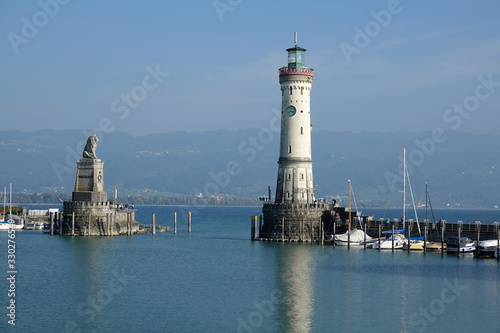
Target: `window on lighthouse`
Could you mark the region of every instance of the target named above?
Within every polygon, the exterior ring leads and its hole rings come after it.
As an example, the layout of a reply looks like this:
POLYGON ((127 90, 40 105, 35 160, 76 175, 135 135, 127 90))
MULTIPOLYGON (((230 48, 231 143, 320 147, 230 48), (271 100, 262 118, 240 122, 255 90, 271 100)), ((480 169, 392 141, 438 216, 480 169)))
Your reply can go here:
POLYGON ((292 87, 290 87, 290 93, 288 94, 292 95, 292 87))
POLYGON ((303 127, 301 127, 301 129, 300 134, 303 135, 303 127))
POLYGON ((303 93, 304 87, 301 87, 301 95, 303 95, 303 93))
POLYGON ((291 153, 291 145, 289 145, 288 148, 288 153, 291 153))

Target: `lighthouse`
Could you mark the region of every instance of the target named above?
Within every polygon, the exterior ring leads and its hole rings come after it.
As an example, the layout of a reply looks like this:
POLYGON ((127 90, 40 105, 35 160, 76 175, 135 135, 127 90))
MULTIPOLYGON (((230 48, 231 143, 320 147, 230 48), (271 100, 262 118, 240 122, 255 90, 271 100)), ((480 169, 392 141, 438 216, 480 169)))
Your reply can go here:
POLYGON ((287 49, 288 55, 288 67, 279 68, 279 80, 282 98, 281 105, 281 124, 280 151, 275 203, 314 203, 314 187, 312 167, 311 146, 310 96, 313 78, 313 69, 305 67, 305 49, 297 46, 297 33, 294 37, 295 46, 287 49))
MULTIPOLYGON (((263 219, 259 227, 259 236, 251 239, 280 241, 317 242, 322 242, 325 233, 332 234, 336 225, 344 224, 348 219, 348 211, 334 202, 328 202, 315 199, 312 164, 311 143, 311 113, 310 100, 313 77, 313 69, 305 66, 305 49, 297 45, 297 36, 295 32, 293 47, 286 49, 288 53, 288 66, 284 66, 278 69, 281 98, 281 127, 277 182, 274 203, 269 193, 269 200, 262 205, 263 219)), ((253 236, 256 229, 256 219, 252 219, 253 236)))

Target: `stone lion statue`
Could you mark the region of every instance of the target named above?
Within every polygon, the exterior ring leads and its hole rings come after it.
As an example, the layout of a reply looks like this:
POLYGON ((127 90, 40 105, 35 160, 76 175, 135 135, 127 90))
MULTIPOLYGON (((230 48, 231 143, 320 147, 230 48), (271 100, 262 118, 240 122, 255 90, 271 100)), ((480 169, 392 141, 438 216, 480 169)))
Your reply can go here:
POLYGON ((96 135, 97 134, 92 134, 87 140, 86 145, 83 152, 83 158, 86 158, 97 159, 97 157, 95 153, 97 147, 98 139, 96 135))

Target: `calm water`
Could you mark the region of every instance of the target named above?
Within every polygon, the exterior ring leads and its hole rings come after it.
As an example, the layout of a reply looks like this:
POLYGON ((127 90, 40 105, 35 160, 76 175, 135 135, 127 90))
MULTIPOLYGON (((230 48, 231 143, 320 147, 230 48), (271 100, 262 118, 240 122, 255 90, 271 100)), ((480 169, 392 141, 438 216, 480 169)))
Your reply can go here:
MULTIPOLYGON (((152 212, 156 213, 157 224, 173 226, 173 212, 178 211, 178 234, 168 233, 113 237, 67 237, 51 236, 35 231, 20 231, 16 233, 16 262, 18 272, 16 282, 16 327, 8 326, 6 314, 8 284, 5 279, 0 293, 4 311, 0 331, 41 332, 440 332, 498 331, 500 324, 500 264, 493 260, 414 253, 352 249, 250 241, 250 216, 260 214, 260 208, 192 208, 193 232, 187 235, 187 208, 173 207, 139 207, 136 219, 150 224, 152 212)), ((487 222, 497 221, 499 211, 451 211, 460 215, 487 222)), ((7 276, 7 232, 1 232, 0 236, 3 276, 7 276)), ((455 220, 441 213, 439 218, 455 220)), ((383 210, 377 210, 381 214, 393 217, 383 210)))

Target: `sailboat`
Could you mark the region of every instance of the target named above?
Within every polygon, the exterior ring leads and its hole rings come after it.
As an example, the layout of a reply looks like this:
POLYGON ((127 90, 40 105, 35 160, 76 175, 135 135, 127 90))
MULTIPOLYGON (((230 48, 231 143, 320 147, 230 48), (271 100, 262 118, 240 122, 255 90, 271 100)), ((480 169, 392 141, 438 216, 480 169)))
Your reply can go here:
MULTIPOLYGON (((406 164, 405 153, 405 148, 404 150, 404 170, 407 178, 411 196, 415 217, 419 233, 419 237, 410 238, 404 243, 403 249, 408 250, 408 246, 410 250, 424 251, 424 239, 428 235, 421 236, 421 232, 415 203, 413 193, 409 176, 406 164)), ((405 221, 405 208, 406 204, 405 191, 404 189, 403 216, 403 221, 405 221)), ((404 184, 406 184, 406 179, 404 179, 404 184)))
POLYGON ((12 214, 12 184, 10 184, 10 193, 9 214, 9 218, 6 222, 5 206, 6 198, 6 190, 4 187, 4 216, 3 221, 0 222, 0 230, 7 230, 11 229, 18 230, 22 229, 24 225, 24 223, 21 219, 20 223, 16 223, 14 218, 12 214))
POLYGON ((405 231, 406 213, 406 181, 408 180, 411 195, 416 219, 418 228, 420 235, 420 228, 412 191, 410 181, 406 164, 406 151, 404 147, 403 152, 403 219, 403 228, 398 230, 394 230, 394 235, 392 235, 393 231, 392 230, 382 232, 387 236, 383 240, 375 242, 372 247, 374 249, 401 249, 410 246, 410 249, 418 248, 420 239, 416 238, 409 240, 404 236, 405 231))
MULTIPOLYGON (((372 237, 365 235, 365 231, 358 229, 351 229, 352 225, 351 220, 352 220, 351 211, 351 194, 352 190, 351 186, 351 182, 352 181, 348 180, 349 190, 349 222, 348 229, 347 233, 334 235, 334 240, 336 245, 345 246, 360 246, 364 245, 365 241, 368 243, 372 241, 372 237)), ((355 201, 356 209, 357 213, 357 206, 355 201)))
MULTIPOLYGON (((425 245, 426 250, 431 251, 441 251, 443 246, 446 251, 446 243, 437 242, 431 241, 432 242, 427 241, 425 245)), ((428 216, 428 208, 430 207, 434 223, 435 223, 434 215, 430 198, 427 182, 426 183, 426 212, 426 221, 429 221, 428 216)))
POLYGON ((6 211, 5 212, 6 200, 6 190, 4 187, 4 195, 3 212, 3 216, 1 221, 0 222, 0 230, 6 230, 5 226, 7 226, 7 230, 8 228, 8 222, 5 221, 6 211))

